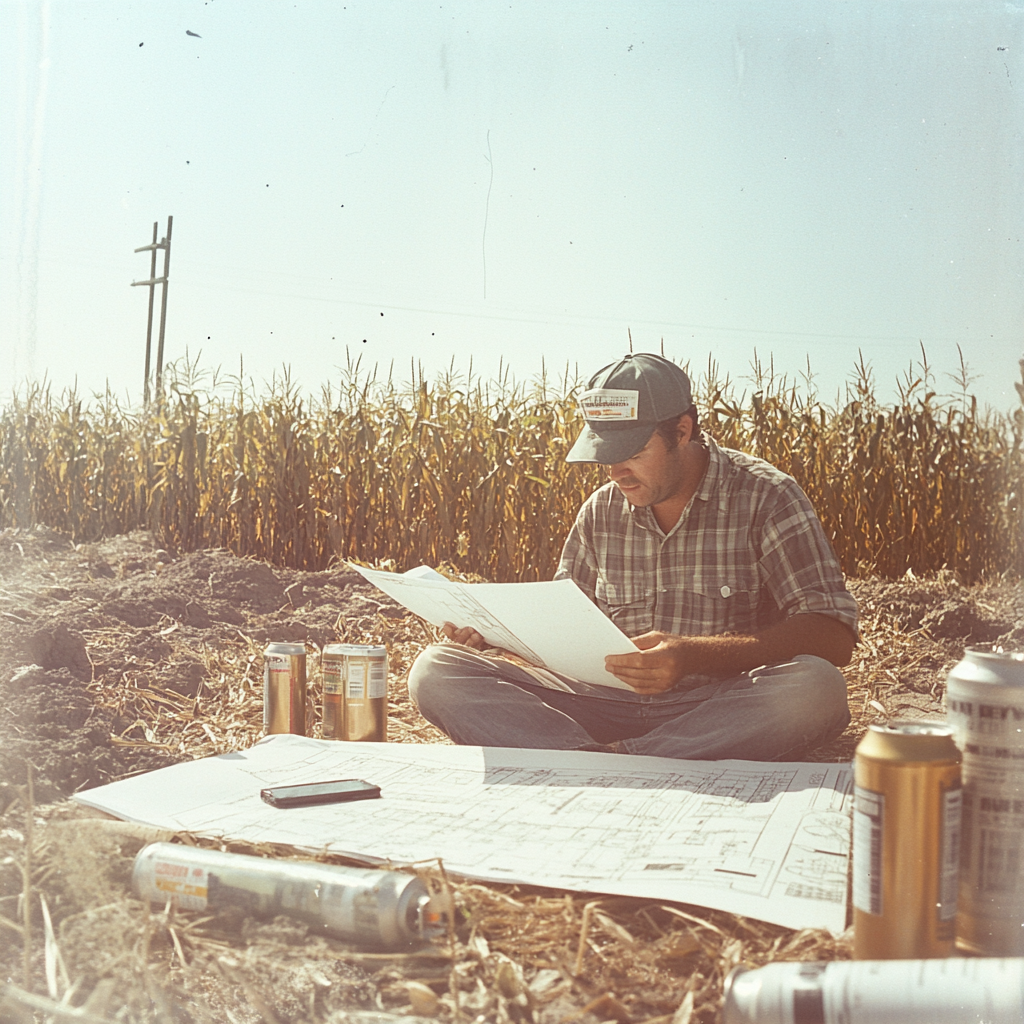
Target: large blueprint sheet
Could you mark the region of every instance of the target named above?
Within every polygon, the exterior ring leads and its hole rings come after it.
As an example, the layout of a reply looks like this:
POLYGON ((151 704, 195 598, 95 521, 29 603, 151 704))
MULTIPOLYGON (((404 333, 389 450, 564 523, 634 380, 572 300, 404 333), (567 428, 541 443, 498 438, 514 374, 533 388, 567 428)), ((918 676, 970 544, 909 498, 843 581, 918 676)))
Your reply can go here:
POLYGON ((841 933, 845 925, 849 835, 850 765, 844 764, 768 763, 737 761, 701 762, 590 752, 336 742, 274 734, 247 750, 180 764, 77 794, 75 800, 125 819, 169 829, 344 853, 370 862, 406 863, 440 857, 449 871, 475 878, 684 902, 725 910, 793 928, 819 926, 841 933), (310 808, 274 809, 259 798, 262 787, 351 777, 362 778, 381 786, 382 799, 310 808))

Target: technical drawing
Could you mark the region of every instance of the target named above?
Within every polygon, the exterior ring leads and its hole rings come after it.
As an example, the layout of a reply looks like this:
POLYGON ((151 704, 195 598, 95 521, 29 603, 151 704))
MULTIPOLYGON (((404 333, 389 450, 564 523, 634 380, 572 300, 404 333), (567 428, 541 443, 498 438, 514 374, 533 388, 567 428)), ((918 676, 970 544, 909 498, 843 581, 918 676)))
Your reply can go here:
POLYGON ((75 799, 121 817, 177 830, 341 853, 372 863, 401 864, 441 858, 449 872, 471 877, 677 901, 718 908, 794 928, 824 927, 838 933, 844 928, 849 842, 849 766, 674 761, 670 759, 572 751, 518 750, 432 745, 341 743, 281 735, 269 737, 247 751, 180 764, 79 794, 75 799), (263 803, 258 791, 265 786, 359 777, 381 786, 380 800, 281 810, 263 803))

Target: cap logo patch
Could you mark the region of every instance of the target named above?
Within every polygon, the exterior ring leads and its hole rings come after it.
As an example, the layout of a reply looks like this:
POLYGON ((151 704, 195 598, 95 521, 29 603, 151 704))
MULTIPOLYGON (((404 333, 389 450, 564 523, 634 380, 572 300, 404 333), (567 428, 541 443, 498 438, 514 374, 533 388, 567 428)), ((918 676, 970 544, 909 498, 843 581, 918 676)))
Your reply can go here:
POLYGON ((635 390, 603 389, 593 389, 585 392, 579 397, 579 404, 585 418, 591 422, 618 421, 636 421, 638 417, 639 391, 635 390))

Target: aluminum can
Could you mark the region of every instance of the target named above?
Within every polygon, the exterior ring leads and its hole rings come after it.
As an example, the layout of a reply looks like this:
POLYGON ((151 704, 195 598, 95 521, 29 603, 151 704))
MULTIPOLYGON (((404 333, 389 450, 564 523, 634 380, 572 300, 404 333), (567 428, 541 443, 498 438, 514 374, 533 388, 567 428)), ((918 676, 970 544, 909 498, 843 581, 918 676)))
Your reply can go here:
POLYGON ((998 648, 971 647, 947 677, 947 716, 963 755, 964 809, 964 832, 957 928, 957 943, 969 951, 991 956, 1024 956, 1024 652, 1013 652, 998 648))
POLYGON ((1024 959, 987 959, 951 958, 923 960, 839 962, 774 963, 758 969, 735 968, 726 979, 722 1024, 937 1024, 976 1022, 987 1024, 1019 1024, 1024 1018, 1024 959))
POLYGON ((303 644, 272 642, 264 650, 264 730, 265 734, 288 733, 306 735, 306 652, 303 644))
POLYGON ((913 721, 871 726, 857 748, 854 766, 853 856, 854 958, 859 960, 916 959, 951 956, 954 951, 961 821, 961 759, 950 725, 940 721, 913 721))
POLYGON ((383 645, 329 644, 324 647, 322 655, 323 691, 322 733, 323 739, 384 742, 387 738, 387 651, 383 645))
POLYGON ((173 899, 182 910, 237 909, 252 917, 269 918, 282 914, 301 920, 328 935, 362 945, 388 949, 402 948, 437 937, 445 931, 445 923, 421 878, 396 871, 368 869, 248 856, 161 842, 145 846, 134 859, 132 887, 140 899, 164 904, 173 899))

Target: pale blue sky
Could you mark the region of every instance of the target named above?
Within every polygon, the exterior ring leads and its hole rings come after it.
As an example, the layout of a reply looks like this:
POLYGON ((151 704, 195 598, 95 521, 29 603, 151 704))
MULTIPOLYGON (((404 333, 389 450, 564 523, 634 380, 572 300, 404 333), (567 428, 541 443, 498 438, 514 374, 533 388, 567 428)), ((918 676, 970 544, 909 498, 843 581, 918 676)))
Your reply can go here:
POLYGON ((842 386, 862 350, 886 393, 925 346, 944 388, 960 341, 984 401, 1009 409, 1024 347, 1024 160, 1022 7, 984 0, 608 3, 269 2, 265 0, 0 0, 0 395, 30 376, 138 397, 141 392, 147 295, 129 282, 148 277, 148 256, 132 252, 174 216, 166 357, 202 353, 202 365, 267 377, 284 362, 303 385, 316 390, 352 352, 406 376, 414 358, 431 374, 452 362, 491 374, 502 357, 520 379, 569 362, 586 374, 625 351, 628 326, 636 345, 702 366, 712 354, 733 377, 746 375, 754 349, 791 375, 803 370, 807 355, 826 396, 842 386))

